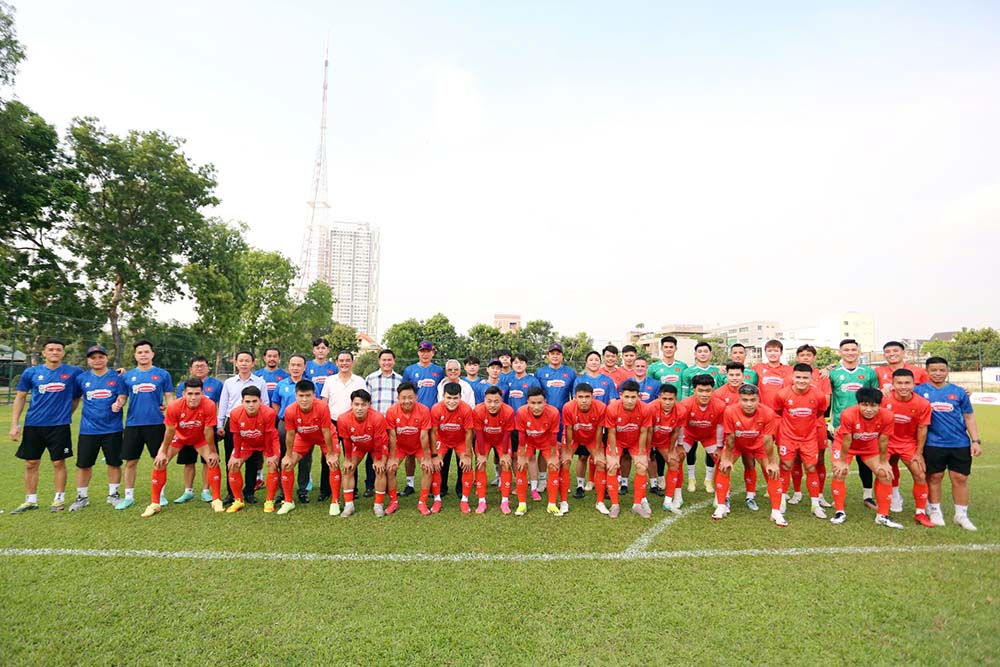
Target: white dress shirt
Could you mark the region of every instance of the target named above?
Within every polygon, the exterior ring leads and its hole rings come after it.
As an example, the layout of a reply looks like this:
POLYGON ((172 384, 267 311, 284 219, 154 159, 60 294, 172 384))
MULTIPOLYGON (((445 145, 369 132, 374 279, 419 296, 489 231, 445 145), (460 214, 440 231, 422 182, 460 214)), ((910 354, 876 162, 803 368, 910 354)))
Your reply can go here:
POLYGON ((364 378, 353 373, 345 384, 340 373, 327 377, 323 387, 321 397, 328 402, 332 419, 336 421, 340 415, 351 409, 351 402, 350 395, 356 390, 361 389, 367 391, 368 387, 364 378))
MULTIPOLYGON (((458 383, 461 387, 461 400, 466 403, 472 408, 476 408, 475 397, 475 393, 471 385, 467 380, 459 378, 458 383)), ((438 402, 442 401, 444 396, 444 386, 451 381, 446 378, 437 385, 438 397, 438 402)))

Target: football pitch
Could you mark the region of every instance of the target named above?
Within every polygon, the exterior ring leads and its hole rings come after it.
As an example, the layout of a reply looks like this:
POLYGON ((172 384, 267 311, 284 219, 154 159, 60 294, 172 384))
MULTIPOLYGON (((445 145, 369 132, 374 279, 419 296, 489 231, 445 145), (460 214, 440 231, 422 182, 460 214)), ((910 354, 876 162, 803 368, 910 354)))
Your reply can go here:
MULTIPOLYGON (((201 501, 171 506, 150 520, 138 517, 149 498, 150 459, 141 462, 135 507, 118 513, 105 503, 106 477, 100 461, 95 469, 90 508, 51 515, 52 467, 43 460, 38 511, 15 517, 8 512, 23 500, 23 468, 7 435, 10 407, 0 407, 0 583, 0 664, 239 664, 583 665, 738 664, 996 664, 1000 658, 1000 408, 977 408, 985 453, 972 466, 970 516, 980 529, 969 533, 951 524, 952 505, 946 481, 944 509, 947 528, 926 529, 914 524, 910 477, 903 472, 904 531, 879 528, 863 505, 857 475, 848 480, 848 523, 837 527, 809 516, 808 502, 788 508, 788 528, 771 525, 763 479, 759 484, 760 513, 744 508, 740 469, 733 474, 733 512, 723 522, 710 521, 711 497, 701 488, 685 495, 685 512, 676 517, 657 508, 651 521, 626 512, 614 521, 595 512, 592 491, 584 500, 571 499, 568 517, 548 517, 542 503, 531 503, 526 517, 501 516, 496 488, 490 488, 487 514, 463 516, 453 493, 446 498, 442 514, 424 518, 416 512, 416 496, 402 499, 399 513, 379 520, 371 514, 371 499, 359 499, 359 513, 349 519, 327 517, 325 504, 300 505, 288 516, 264 515, 258 503, 237 514, 215 514, 201 501)), ((181 467, 171 464, 166 492, 171 500, 182 492, 181 467)), ((71 462, 67 504, 76 495, 71 462)))

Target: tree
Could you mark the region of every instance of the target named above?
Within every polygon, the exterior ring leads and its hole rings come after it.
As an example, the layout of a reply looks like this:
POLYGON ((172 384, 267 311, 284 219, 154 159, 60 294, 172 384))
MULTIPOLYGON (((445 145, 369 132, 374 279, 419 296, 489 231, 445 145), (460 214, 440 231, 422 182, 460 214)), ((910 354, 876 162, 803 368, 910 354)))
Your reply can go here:
POLYGON ((473 355, 480 357, 483 364, 487 363, 489 359, 495 357, 498 350, 504 347, 504 337, 500 330, 494 327, 484 324, 477 324, 469 329, 467 336, 467 353, 473 355))
POLYGON ((333 322, 329 330, 323 336, 330 341, 331 353, 335 354, 343 350, 354 352, 358 350, 357 332, 354 328, 344 324, 333 322))
POLYGON ((814 363, 816 368, 823 368, 832 364, 839 363, 840 359, 838 351, 833 348, 825 346, 817 347, 817 355, 814 363))
POLYGON ((525 355, 529 360, 529 364, 533 367, 543 364, 545 352, 550 344, 556 340, 556 334, 551 323, 544 320, 531 320, 519 331, 515 333, 515 340, 512 349, 525 355))
POLYGON ((392 349, 397 356, 404 360, 411 360, 416 358, 417 347, 424 338, 424 328, 422 323, 413 317, 394 324, 387 329, 383 337, 385 347, 392 349))
POLYGON ((14 22, 14 10, 12 6, 0 0, 0 85, 13 85, 19 63, 25 58, 24 46, 17 40, 14 22))
POLYGON ((379 368, 379 352, 371 351, 358 355, 355 361, 353 372, 361 377, 365 377, 379 368))
POLYGON ((82 268, 93 289, 101 294, 101 306, 111 325, 114 361, 122 360, 123 346, 120 319, 145 313, 154 298, 169 302, 181 292, 181 286, 176 276, 181 266, 178 258, 188 254, 205 221, 201 208, 219 203, 213 194, 216 185, 214 169, 211 165, 194 166, 180 150, 184 142, 158 131, 144 132, 130 131, 126 137, 115 136, 97 125, 96 119, 76 119, 70 127, 69 142, 75 167, 87 185, 76 205, 67 236, 67 246, 82 262, 82 268))
POLYGON ((593 348, 593 339, 584 332, 580 332, 573 336, 563 336, 561 342, 564 349, 564 363, 575 369, 581 369, 585 366, 586 356, 593 348))
POLYGON ((466 339, 458 334, 448 318, 443 313, 437 313, 428 319, 423 325, 424 339, 431 341, 435 346, 437 351, 436 355, 441 363, 448 358, 455 358, 464 357, 467 344, 466 339))
POLYGON ((239 325, 231 337, 240 346, 260 354, 266 346, 276 344, 283 349, 309 351, 312 347, 292 347, 306 337, 301 323, 296 319, 290 293, 296 274, 296 269, 289 259, 277 252, 251 248, 244 253, 241 268, 241 281, 244 297, 240 307, 239 325))

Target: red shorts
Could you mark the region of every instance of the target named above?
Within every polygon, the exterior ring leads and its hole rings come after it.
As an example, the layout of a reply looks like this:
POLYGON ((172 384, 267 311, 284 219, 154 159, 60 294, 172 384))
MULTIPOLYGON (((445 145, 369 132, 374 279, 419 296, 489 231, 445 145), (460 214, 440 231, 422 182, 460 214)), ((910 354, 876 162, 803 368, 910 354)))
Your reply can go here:
MULTIPOLYGON (((648 446, 645 450, 640 450, 640 445, 637 443, 624 446, 619 446, 619 450, 618 455, 621 456, 624 452, 628 452, 631 457, 634 458, 638 456, 649 456, 649 450, 648 446)), ((608 449, 608 455, 612 455, 608 449)))
POLYGON ((821 420, 817 425, 817 444, 819 449, 822 450, 827 449, 829 445, 827 428, 826 425, 825 420, 821 420))
POLYGON ((488 456, 491 450, 495 450, 498 455, 502 456, 510 453, 510 448, 509 444, 505 447, 503 444, 503 440, 496 445, 491 445, 485 442, 481 442, 477 440, 475 443, 475 452, 478 457, 484 457, 488 456))
MULTIPOLYGON (((879 456, 878 444, 873 442, 871 446, 856 448, 852 445, 849 449, 845 459, 848 464, 856 457, 865 459, 879 456)), ((834 461, 842 460, 841 448, 837 447, 833 449, 832 456, 834 461)))
POLYGON ((701 440, 696 440, 688 442, 683 445, 685 452, 687 452, 694 448, 697 444, 701 444, 702 448, 707 448, 717 446, 718 442, 716 438, 712 436, 712 438, 701 440))
POLYGON ((244 446, 233 451, 232 456, 241 460, 245 460, 251 456, 256 452, 260 452, 264 458, 276 456, 280 453, 277 451, 267 451, 274 448, 262 448, 258 449, 244 446))
POLYGON ((379 446, 372 443, 367 443, 363 445, 353 443, 349 440, 344 440, 344 450, 345 458, 349 459, 353 457, 362 458, 366 454, 370 454, 374 460, 380 461, 387 457, 387 445, 379 446))
POLYGON ((196 451, 200 448, 205 446, 208 443, 205 441, 195 444, 180 443, 173 439, 169 445, 170 448, 176 449, 179 451, 186 447, 190 447, 196 451))
MULTIPOLYGON (((296 436, 293 445, 293 452, 303 457, 312 453, 314 447, 320 446, 320 443, 307 441, 296 436)), ((339 455, 339 449, 336 440, 334 440, 334 445, 335 453, 339 455)))
POLYGON ((539 451, 547 461, 554 447, 559 451, 564 447, 564 443, 555 443, 538 446, 532 443, 522 443, 522 447, 519 453, 523 451, 526 458, 531 458, 539 451))
POLYGON ((743 455, 748 455, 757 460, 765 460, 768 458, 763 443, 755 447, 743 447, 738 444, 736 444, 734 448, 734 452, 737 457, 741 457, 743 455))
POLYGON ((448 449, 453 449, 457 455, 464 455, 465 451, 465 442, 453 445, 439 441, 435 443, 435 453, 440 456, 444 455, 448 449))
POLYGON ((911 461, 916 454, 917 450, 917 446, 915 441, 911 443, 894 443, 890 441, 888 449, 888 456, 898 455, 902 460, 907 462, 911 461))
POLYGON ((808 441, 793 441, 789 440, 778 445, 778 450, 779 456, 782 461, 792 461, 798 456, 804 464, 815 465, 818 461, 818 448, 816 440, 808 441))
POLYGON ((417 456, 421 456, 422 454, 421 446, 419 441, 413 444, 408 444, 397 442, 396 453, 398 458, 401 458, 412 455, 417 456))

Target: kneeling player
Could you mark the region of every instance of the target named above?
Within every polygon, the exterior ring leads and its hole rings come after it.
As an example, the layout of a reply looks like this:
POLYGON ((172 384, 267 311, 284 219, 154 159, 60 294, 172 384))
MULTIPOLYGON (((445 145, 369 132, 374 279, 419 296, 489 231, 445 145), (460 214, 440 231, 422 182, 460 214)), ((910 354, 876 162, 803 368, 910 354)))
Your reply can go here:
POLYGON ((276 514, 283 515, 295 509, 295 503, 289 500, 294 497, 295 468, 304 457, 312 453, 314 446, 318 445, 329 466, 329 480, 331 488, 331 501, 329 513, 332 517, 340 514, 339 497, 340 493, 341 475, 339 464, 339 448, 332 440, 332 421, 327 403, 316 399, 315 386, 311 380, 303 379, 295 384, 295 403, 285 409, 286 453, 281 462, 281 481, 284 499, 276 514))
POLYGON ((902 530, 902 525, 891 520, 889 516, 891 497, 892 474, 888 462, 888 443, 894 427, 894 415, 888 410, 880 408, 883 396, 880 390, 864 386, 856 392, 857 405, 846 408, 841 414, 840 425, 835 436, 833 451, 834 477, 832 487, 836 512, 830 522, 840 524, 846 521, 845 503, 846 499, 846 478, 852 458, 857 455, 876 475, 874 490, 877 508, 875 524, 902 530))
MULTIPOLYGON (((462 473, 462 489, 460 508, 463 513, 467 514, 471 511, 468 502, 473 480, 472 464, 471 460, 473 431, 473 409, 461 399, 462 386, 457 382, 447 382, 443 388, 443 400, 435 405, 431 412, 431 438, 435 445, 434 460, 434 472, 432 478, 432 490, 434 501, 429 513, 439 513, 441 508, 442 463, 446 452, 453 449, 459 458, 459 467, 462 473)), ((418 509, 424 514, 424 508, 418 505, 418 509)))
POLYGON ((491 449, 500 462, 500 477, 501 513, 510 514, 509 498, 512 479, 511 434, 514 429, 514 410, 503 402, 501 389, 496 386, 490 386, 485 390, 483 402, 476 406, 473 412, 473 419, 475 427, 475 441, 476 463, 475 481, 478 498, 476 513, 484 513, 487 508, 486 495, 488 485, 486 467, 491 449))
POLYGON ((166 483, 168 463, 185 447, 193 447, 206 461, 208 480, 213 498, 210 504, 215 512, 224 512, 224 507, 220 496, 221 476, 218 453, 214 441, 214 429, 217 424, 216 403, 202 394, 202 380, 193 377, 184 382, 183 398, 176 399, 168 405, 164 415, 165 435, 155 458, 152 476, 152 501, 140 516, 150 517, 161 511, 160 498, 166 483))
MULTIPOLYGON (((883 397, 883 407, 893 413, 894 419, 893 431, 889 438, 889 458, 890 466, 896 465, 901 459, 909 470, 914 481, 913 492, 916 507, 914 521, 926 527, 935 526, 927 514, 928 487, 923 452, 932 413, 929 401, 914 393, 915 381, 914 373, 908 368, 900 368, 892 372, 892 390, 883 397)), ((892 506, 897 500, 893 496, 889 511, 902 511, 902 499, 900 496, 898 508, 892 506)), ((893 487, 893 493, 897 492, 897 487, 893 487)))
POLYGON ((649 405, 651 416, 651 449, 656 451, 669 467, 665 476, 663 510, 678 513, 683 502, 681 487, 682 475, 681 466, 685 458, 685 451, 679 443, 679 437, 687 408, 677 401, 677 389, 673 384, 661 384, 659 395, 659 400, 649 405))
POLYGON ((725 439, 725 447, 717 467, 716 481, 716 509, 711 518, 718 520, 724 518, 729 512, 728 496, 730 487, 730 474, 734 461, 741 457, 744 462, 748 458, 759 463, 765 476, 771 508, 771 520, 781 527, 788 525, 781 511, 782 492, 777 455, 774 445, 774 436, 779 421, 774 411, 760 403, 758 387, 745 383, 739 389, 739 404, 728 407, 724 413, 723 424, 725 439))
MULTIPOLYGON (((607 408, 605 426, 608 430, 607 463, 609 477, 617 474, 623 452, 628 452, 636 467, 632 512, 644 518, 651 518, 651 512, 646 501, 646 493, 648 477, 649 447, 652 419, 645 404, 639 400, 639 384, 633 380, 624 381, 619 390, 620 399, 613 401, 607 408)), ((613 503, 610 516, 617 517, 617 505, 613 503)))
POLYGON ((354 495, 355 471, 359 462, 368 454, 372 458, 375 475, 375 497, 373 510, 376 517, 382 518, 385 514, 384 506, 386 491, 386 461, 388 454, 388 428, 385 418, 377 411, 370 409, 371 396, 367 390, 359 389, 350 393, 351 409, 338 417, 337 424, 338 434, 344 445, 344 462, 342 468, 345 504, 341 515, 343 519, 354 514, 354 495))
POLYGON ((242 465, 249 459, 256 458, 255 465, 259 467, 263 456, 267 472, 266 479, 267 499, 264 504, 264 513, 275 512, 274 499, 279 483, 279 462, 280 448, 276 423, 276 412, 268 406, 262 404, 260 388, 250 384, 241 390, 242 404, 234 409, 229 415, 229 425, 233 436, 234 448, 227 467, 229 488, 233 490, 234 501, 227 510, 228 514, 240 511, 244 506, 242 465))
POLYGON ((399 507, 395 481, 400 461, 411 457, 419 457, 422 474, 418 507, 425 515, 426 503, 431 487, 431 479, 434 472, 430 442, 430 409, 417 401, 415 384, 408 382, 401 382, 397 389, 398 402, 389 407, 386 412, 389 441, 389 453, 386 469, 389 503, 385 510, 386 514, 393 514, 399 507))
POLYGON ((562 411, 566 448, 571 452, 575 450, 579 456, 582 450, 595 466, 594 481, 597 500, 595 507, 601 513, 606 515, 610 512, 604 503, 605 493, 610 492, 613 506, 618 506, 619 491, 617 478, 608 483, 603 437, 606 415, 606 406, 599 400, 595 400, 594 389, 588 382, 578 382, 575 387, 575 398, 564 405, 562 411))
MULTIPOLYGON (((534 459, 536 452, 541 452, 546 460, 548 469, 558 471, 560 456, 558 438, 560 427, 560 413, 558 409, 546 403, 544 391, 540 386, 533 386, 527 392, 527 404, 520 407, 515 414, 515 421, 519 442, 516 479, 518 505, 514 516, 523 516, 527 511, 528 475, 528 465, 530 460, 534 459)), ((558 475, 554 475, 552 479, 553 484, 549 486, 547 512, 556 516, 563 516, 556 502, 558 490, 558 475)))

